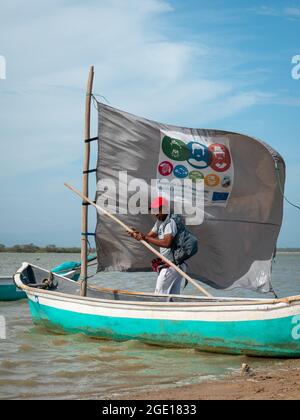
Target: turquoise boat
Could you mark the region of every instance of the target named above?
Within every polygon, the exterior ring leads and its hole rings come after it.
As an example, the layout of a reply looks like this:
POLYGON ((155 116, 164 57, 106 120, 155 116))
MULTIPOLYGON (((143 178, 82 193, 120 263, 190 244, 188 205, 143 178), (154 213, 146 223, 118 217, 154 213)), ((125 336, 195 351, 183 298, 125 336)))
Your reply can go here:
POLYGON ((88 336, 117 340, 138 340, 151 344, 176 347, 190 347, 209 352, 240 355, 285 358, 300 358, 300 296, 272 300, 266 299, 211 298, 200 296, 176 295, 160 295, 105 289, 89 286, 85 297, 80 296, 80 288, 78 283, 59 275, 52 275, 51 281, 45 290, 45 281, 51 277, 51 273, 25 262, 14 277, 17 286, 27 294, 33 322, 48 328, 69 333, 82 333, 88 336))
MULTIPOLYGON (((16 301, 27 298, 26 294, 16 287, 12 277, 6 276, 2 276, 0 279, 0 301, 16 301)), ((51 272, 62 275, 66 277, 75 281, 78 281, 80 275, 80 271, 81 263, 79 262, 73 262, 65 262, 57 266, 51 270, 51 272)), ((92 254, 87 257, 88 262, 93 262, 96 258, 95 254, 92 254)))
MULTIPOLYGON (((4 277, 0 277, 0 301, 16 301, 27 298, 26 293, 22 292, 21 290, 17 288, 12 277, 6 276, 2 276, 4 277)), ((67 277, 77 281, 79 277, 80 273, 80 263, 75 263, 79 265, 77 268, 69 270, 65 268, 69 267, 70 265, 74 266, 74 263, 65 263, 57 268, 59 269, 55 268, 51 271, 55 272, 60 273, 67 277), (64 269, 60 270, 61 266, 63 267, 64 269)))
POLYGON ((23 299, 27 298, 26 297, 26 293, 17 288, 14 282, 12 277, 7 276, 4 276, 0 277, 0 301, 15 301, 23 299))

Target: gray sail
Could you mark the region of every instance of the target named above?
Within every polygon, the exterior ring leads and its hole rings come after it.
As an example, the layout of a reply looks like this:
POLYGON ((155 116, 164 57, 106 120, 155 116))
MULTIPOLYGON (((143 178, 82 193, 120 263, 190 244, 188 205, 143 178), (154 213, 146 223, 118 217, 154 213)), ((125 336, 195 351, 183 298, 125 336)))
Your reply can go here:
MULTIPOLYGON (((167 125, 144 119, 99 103, 99 150, 97 168, 97 180, 110 179, 117 183, 120 171, 127 171, 129 179, 140 178, 149 183, 158 176, 162 178, 179 176, 202 177, 205 181, 207 211, 202 225, 188 227, 199 239, 199 250, 197 255, 188 261, 189 272, 197 279, 218 289, 241 287, 262 292, 269 292, 270 288, 272 258, 282 223, 283 207, 282 190, 285 182, 285 165, 281 156, 266 144, 258 140, 241 134, 216 130, 194 129, 167 125), (205 153, 209 149, 212 153, 213 159, 208 160, 205 153)), ((128 236, 124 230, 106 217, 98 215, 96 238, 98 258, 98 270, 148 271, 153 255, 142 246, 128 236)), ((143 215, 119 214, 118 217, 127 224, 143 232, 148 232, 155 222, 151 214, 143 215)), ((104 192, 97 190, 97 197, 104 192)))

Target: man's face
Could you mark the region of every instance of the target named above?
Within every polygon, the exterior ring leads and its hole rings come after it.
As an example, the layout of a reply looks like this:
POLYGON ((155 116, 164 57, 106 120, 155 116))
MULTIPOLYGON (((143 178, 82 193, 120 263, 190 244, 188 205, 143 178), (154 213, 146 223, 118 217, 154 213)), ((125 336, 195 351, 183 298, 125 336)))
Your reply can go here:
POLYGON ((157 213, 155 213, 155 215, 156 219, 160 221, 164 221, 166 219, 168 215, 164 213, 164 209, 163 208, 159 208, 157 213))

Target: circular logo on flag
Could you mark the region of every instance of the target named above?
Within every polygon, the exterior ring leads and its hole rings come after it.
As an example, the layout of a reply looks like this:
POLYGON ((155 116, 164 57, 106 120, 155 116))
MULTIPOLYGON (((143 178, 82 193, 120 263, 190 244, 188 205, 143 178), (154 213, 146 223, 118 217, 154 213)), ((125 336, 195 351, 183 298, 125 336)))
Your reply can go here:
POLYGON ((218 185, 219 185, 220 181, 220 177, 218 175, 214 174, 208 174, 205 178, 205 184, 209 187, 214 187, 218 185))
POLYGON ((195 168, 199 169, 203 169, 208 167, 211 161, 211 155, 210 151, 207 146, 197 142, 191 142, 187 145, 189 152, 189 157, 187 160, 190 165, 195 168))
POLYGON ((204 179, 204 175, 200 171, 194 170, 189 173, 189 177, 191 180, 196 182, 204 179))
POLYGON ((218 172, 223 172, 229 169, 231 165, 231 158, 230 153, 228 149, 225 145, 216 143, 210 145, 209 148, 210 151, 212 156, 212 160, 210 165, 212 169, 218 172))
POLYGON ((188 175, 188 170, 185 166, 181 165, 177 165, 176 167, 175 165, 174 172, 173 170, 175 176, 178 178, 186 178, 188 175))
POLYGON ((162 141, 162 149, 165 155, 171 159, 177 161, 184 161, 188 159, 189 155, 189 151, 186 144, 183 141, 166 136, 165 135, 162 141))
POLYGON ((173 169, 173 164, 167 161, 162 161, 158 166, 158 170, 160 174, 160 175, 164 176, 168 176, 172 173, 173 169))

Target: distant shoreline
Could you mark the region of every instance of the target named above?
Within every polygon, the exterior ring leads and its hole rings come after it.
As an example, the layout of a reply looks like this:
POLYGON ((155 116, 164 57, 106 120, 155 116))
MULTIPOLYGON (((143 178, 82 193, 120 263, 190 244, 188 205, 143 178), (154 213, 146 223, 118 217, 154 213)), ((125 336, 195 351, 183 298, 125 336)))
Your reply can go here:
MULTIPOLYGON (((32 244, 21 244, 23 245, 18 244, 8 247, 2 244, 0 244, 0 253, 80 253, 81 251, 80 247, 58 247, 54 245, 48 245, 44 247, 40 247, 31 243, 32 244)), ((93 248, 89 250, 94 253, 95 249, 93 248)))
MULTIPOLYGON (((43 254, 54 253, 61 254, 59 253, 74 254, 80 254, 82 250, 78 249, 74 250, 70 249, 64 250, 58 250, 54 251, 52 250, 50 251, 43 249, 35 251, 18 251, 7 249, 4 251, 0 250, 0 256, 1 254, 1 253, 5 253, 9 254, 14 253, 18 254, 23 253, 29 254, 27 253, 38 254, 43 254)), ((94 250, 91 251, 94 253, 94 250)))
POLYGON ((298 253, 300 252, 300 248, 278 248, 277 251, 277 253, 298 253))
MULTIPOLYGON (((31 243, 32 244, 24 244, 20 245, 18 244, 8 247, 0 243, 0 253, 81 253, 80 247, 59 247, 55 245, 48 245, 44 247, 40 247, 31 243)), ((300 253, 300 248, 277 248, 277 254, 282 254, 286 253, 291 254, 296 253, 296 254, 300 253)), ((90 251, 94 253, 96 249, 92 248, 90 251)))
POLYGON ((294 250, 290 251, 286 250, 287 251, 277 251, 277 254, 300 254, 300 250, 294 250))

